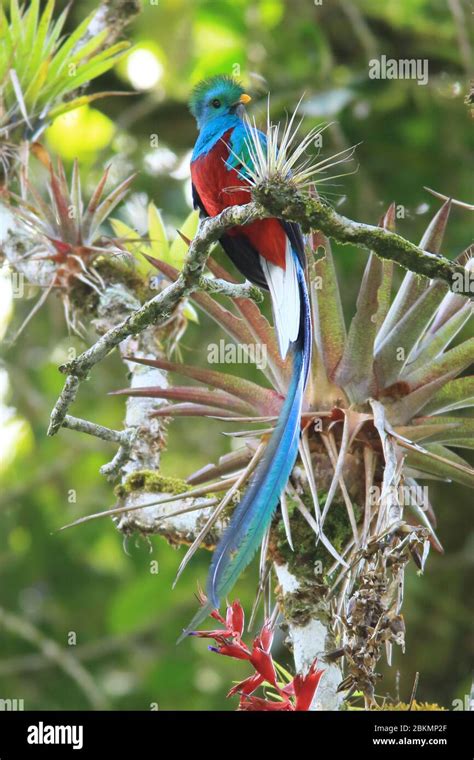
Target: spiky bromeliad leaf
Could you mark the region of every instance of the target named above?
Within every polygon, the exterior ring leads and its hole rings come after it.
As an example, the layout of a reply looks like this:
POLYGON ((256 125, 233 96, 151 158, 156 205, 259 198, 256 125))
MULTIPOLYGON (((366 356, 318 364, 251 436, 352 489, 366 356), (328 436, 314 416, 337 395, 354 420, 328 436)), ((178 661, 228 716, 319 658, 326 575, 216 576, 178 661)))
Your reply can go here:
POLYGON ((388 418, 392 424, 405 424, 416 415, 447 381, 447 378, 444 376, 425 385, 420 386, 397 400, 386 399, 385 404, 388 418))
POLYGON ((375 359, 376 372, 381 386, 389 386, 402 374, 409 361, 412 351, 425 331, 435 312, 443 293, 447 290, 447 285, 436 280, 430 287, 426 288, 409 309, 378 346, 376 350, 375 359))
POLYGON ((223 455, 219 459, 217 465, 209 464, 190 475, 185 481, 191 485, 196 485, 218 479, 235 472, 248 465, 254 452, 250 446, 246 445, 239 449, 223 455))
POLYGON ((102 225, 116 205, 121 202, 127 193, 134 176, 129 177, 104 196, 108 173, 108 168, 100 179, 86 208, 82 196, 78 161, 74 161, 69 187, 63 165, 59 159, 55 169, 47 151, 37 143, 33 143, 32 151, 48 170, 49 178, 46 187, 49 197, 49 203, 31 183, 26 183, 33 200, 29 201, 11 193, 10 197, 16 201, 15 214, 34 234, 42 249, 38 255, 35 247, 28 255, 55 262, 49 289, 56 288, 60 291, 67 323, 70 329, 80 334, 80 324, 70 310, 70 291, 79 281, 100 294, 104 286, 104 281, 94 265, 101 254, 116 253, 124 249, 119 249, 101 234, 102 225))
MULTIPOLYGON (((377 335, 385 320, 390 308, 394 265, 393 261, 382 259, 382 281, 378 293, 378 299, 379 305, 375 319, 377 330, 377 335)), ((392 203, 379 221, 379 226, 393 232, 395 231, 395 222, 396 204, 392 203)))
MULTIPOLYGON (((336 371, 335 382, 344 388, 352 402, 362 402, 374 393, 375 379, 373 368, 373 354, 376 335, 389 309, 393 264, 380 259, 371 252, 364 273, 357 300, 357 311, 351 322, 343 355, 336 371)), ((380 226, 387 229, 394 229, 394 203, 380 221, 380 226)))
MULTIPOLYGON (((465 297, 449 291, 445 296, 436 314, 434 319, 427 332, 426 339, 439 330, 442 325, 458 312, 465 302, 465 297)), ((464 266, 468 275, 472 277, 474 270, 474 262, 473 251, 472 246, 456 258, 456 262, 464 266)))
MULTIPOLYGON (((433 281, 428 285, 424 282, 420 285, 413 279, 414 274, 408 273, 377 336, 376 343, 376 371, 380 383, 386 386, 393 382, 398 374, 401 377, 425 365, 427 361, 438 356, 454 337, 470 316, 470 305, 466 303, 466 299, 451 293, 446 293, 446 286, 439 281, 433 281), (445 312, 445 318, 441 321, 439 317, 441 312, 445 312), (449 304, 449 312, 444 304, 449 304)), ((439 249, 449 213, 450 203, 446 202, 429 225, 420 244, 431 251, 439 249)))
POLYGON ((225 409, 215 406, 202 404, 183 402, 179 402, 171 404, 166 404, 162 406, 151 415, 154 417, 173 417, 203 417, 234 420, 236 412, 230 407, 225 409))
POLYGON ((407 366, 407 371, 413 372, 422 367, 428 362, 440 355, 447 347, 471 317, 472 313, 472 303, 466 302, 459 310, 435 331, 424 337, 420 342, 420 346, 407 366))
MULTIPOLYGON (((340 295, 331 247, 330 243, 326 237, 318 232, 318 245, 324 248, 326 255, 315 263, 315 279, 311 290, 315 340, 318 352, 322 359, 328 379, 332 379, 343 354, 346 342, 346 331, 340 295)), ((317 244, 313 235, 313 245, 317 244)))
POLYGON ((422 408, 425 414, 441 413, 474 406, 474 376, 466 376, 448 382, 440 388, 430 400, 422 408))
POLYGON ((111 392, 109 395, 126 395, 130 397, 145 397, 166 399, 188 403, 195 405, 208 405, 208 407, 213 407, 213 414, 219 414, 219 410, 225 410, 236 415, 254 415, 256 410, 254 406, 242 401, 234 394, 214 389, 210 390, 188 386, 173 386, 170 388, 148 387, 141 386, 136 388, 127 388, 111 392))
POLYGON ((150 244, 151 254, 154 258, 159 259, 173 263, 170 259, 170 248, 163 220, 161 215, 153 202, 148 205, 148 231, 150 239, 150 244))
MULTIPOLYGON (((2 41, 0 48, 0 85, 2 104, 0 127, 13 127, 23 121, 36 128, 55 116, 77 107, 79 103, 71 98, 67 104, 58 102, 84 84, 112 68, 129 46, 128 42, 123 41, 102 49, 109 33, 109 29, 104 29, 81 45, 81 41, 89 28, 96 11, 87 16, 66 39, 60 37, 67 15, 67 9, 53 22, 53 16, 55 4, 54 0, 48 0, 40 16, 40 0, 33 0, 21 10, 17 0, 10 0, 9 21, 0 3, 0 30, 2 41)), ((100 94, 81 96, 81 105, 97 98, 100 94)))
POLYGON ((373 372, 373 349, 377 328, 376 317, 379 309, 378 292, 382 285, 383 270, 381 261, 375 254, 371 253, 365 269, 357 301, 357 311, 351 322, 344 353, 338 366, 334 378, 336 383, 344 387, 351 401, 356 402, 364 401, 369 396, 373 395, 375 387, 375 380, 373 372))
MULTIPOLYGON (((428 281, 409 271, 405 276, 379 332, 377 339, 377 348, 389 333, 422 294, 428 286, 428 281)), ((432 253, 439 253, 450 212, 451 201, 446 201, 432 220, 421 239, 419 247, 432 253)))
MULTIPOLYGON (((254 408, 258 409, 261 414, 268 415, 278 414, 281 403, 281 397, 275 391, 264 388, 251 381, 225 373, 172 362, 164 359, 151 360, 137 357, 126 357, 131 361, 164 370, 178 373, 226 392, 234 396, 254 408)), ((128 394, 133 393, 129 389, 128 394)))
POLYGON ((404 378, 405 382, 414 389, 443 377, 449 380, 455 375, 457 375, 472 364, 474 351, 474 338, 471 338, 452 348, 448 351, 428 362, 425 366, 418 369, 411 373, 408 371, 404 378))
POLYGON ((168 255, 170 262, 179 267, 182 267, 188 250, 188 245, 183 238, 190 240, 193 239, 197 231, 199 223, 199 211, 192 211, 188 216, 180 227, 179 233, 171 244, 168 255))
POLYGON ((11 197, 17 201, 20 206, 15 211, 49 240, 54 240, 73 247, 94 248, 98 237, 100 227, 114 209, 125 197, 134 178, 134 173, 104 195, 110 169, 105 170, 96 187, 86 208, 82 196, 78 161, 74 160, 70 186, 68 186, 63 163, 58 158, 56 171, 47 152, 37 144, 33 144, 33 150, 49 170, 49 181, 46 185, 50 202, 49 204, 32 184, 28 182, 28 189, 34 203, 22 199, 12 193, 11 197))
POLYGON ((421 428, 424 432, 423 437, 425 441, 442 443, 450 446, 464 448, 474 448, 474 418, 442 415, 438 417, 419 417, 414 420, 410 428, 414 432, 421 428))
POLYGON ((428 443, 423 447, 424 451, 410 451, 406 459, 407 464, 410 468, 414 468, 427 475, 435 475, 440 478, 459 483, 470 488, 474 488, 474 471, 465 460, 440 443, 428 443))

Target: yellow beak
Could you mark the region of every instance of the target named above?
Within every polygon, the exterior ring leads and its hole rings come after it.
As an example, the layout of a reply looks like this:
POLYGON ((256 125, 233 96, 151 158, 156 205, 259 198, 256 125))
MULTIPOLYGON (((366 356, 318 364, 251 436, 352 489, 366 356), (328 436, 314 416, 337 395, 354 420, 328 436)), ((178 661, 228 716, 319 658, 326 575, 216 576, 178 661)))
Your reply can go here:
POLYGON ((251 100, 251 96, 248 96, 250 95, 244 93, 244 94, 241 95, 238 102, 245 105, 249 103, 251 100))

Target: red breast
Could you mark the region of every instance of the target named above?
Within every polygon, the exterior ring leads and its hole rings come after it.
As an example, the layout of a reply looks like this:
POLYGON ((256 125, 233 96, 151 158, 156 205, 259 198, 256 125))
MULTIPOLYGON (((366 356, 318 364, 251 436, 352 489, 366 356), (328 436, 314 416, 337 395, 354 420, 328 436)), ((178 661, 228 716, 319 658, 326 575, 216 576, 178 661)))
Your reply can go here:
MULTIPOLYGON (((228 144, 232 130, 228 130, 209 152, 195 160, 191 165, 191 173, 192 181, 209 216, 215 216, 229 206, 246 204, 252 199, 247 183, 235 169, 228 169, 226 162, 230 153, 228 144)), ((262 256, 273 263, 285 268, 286 236, 284 229, 278 220, 273 218, 254 222, 244 227, 234 227, 226 232, 230 235, 244 235, 262 256)))

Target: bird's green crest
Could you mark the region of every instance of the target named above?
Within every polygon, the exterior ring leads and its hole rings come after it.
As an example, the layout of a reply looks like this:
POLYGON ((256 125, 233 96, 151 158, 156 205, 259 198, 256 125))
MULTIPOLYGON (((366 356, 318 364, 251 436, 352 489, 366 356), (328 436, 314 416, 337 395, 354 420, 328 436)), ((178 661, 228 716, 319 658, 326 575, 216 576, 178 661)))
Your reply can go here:
POLYGON ((244 88, 239 82, 229 75, 217 75, 201 81, 195 87, 191 95, 189 102, 189 107, 191 112, 196 119, 199 118, 201 107, 206 99, 219 98, 224 97, 229 103, 236 102, 244 93, 244 88))

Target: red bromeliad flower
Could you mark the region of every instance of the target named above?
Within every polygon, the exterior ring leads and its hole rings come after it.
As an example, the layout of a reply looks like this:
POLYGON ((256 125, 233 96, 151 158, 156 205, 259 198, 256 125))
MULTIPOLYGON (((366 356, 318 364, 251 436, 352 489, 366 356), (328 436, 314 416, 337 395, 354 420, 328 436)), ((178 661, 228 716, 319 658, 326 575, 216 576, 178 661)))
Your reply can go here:
POLYGON ((324 670, 317 670, 317 660, 315 660, 310 667, 308 673, 304 676, 297 674, 289 686, 284 689, 288 693, 294 695, 295 699, 295 710, 300 711, 309 711, 315 693, 317 689, 324 670))
MULTIPOLYGON (((309 710, 324 670, 317 670, 317 661, 315 660, 306 675, 296 675, 286 684, 280 680, 270 651, 273 639, 273 629, 269 622, 265 623, 250 649, 242 639, 244 624, 244 612, 241 603, 237 600, 228 606, 225 619, 216 608, 211 613, 211 617, 221 623, 225 627, 211 630, 196 631, 191 634, 200 638, 213 638, 217 646, 209 646, 210 651, 237 659, 248 660, 255 669, 255 673, 237 684, 228 692, 228 697, 240 694, 239 711, 305 711, 309 710), (271 686, 276 692, 274 700, 255 696, 254 692, 261 686, 271 686)), ((206 603, 206 598, 200 591, 199 597, 201 604, 206 603)))
POLYGON ((102 256, 125 255, 123 241, 106 236, 103 232, 103 226, 115 207, 124 199, 135 176, 131 175, 106 192, 110 169, 106 168, 87 203, 83 198, 78 160, 74 161, 69 185, 63 163, 58 158, 56 170, 46 149, 40 143, 33 143, 31 147, 32 152, 49 172, 49 179, 45 182, 49 197, 47 201, 32 183, 27 183, 30 196, 28 200, 10 192, 10 198, 16 202, 15 214, 32 234, 37 243, 28 254, 32 261, 51 261, 53 266, 46 289, 32 313, 41 305, 54 288, 60 293, 63 303, 66 321, 72 331, 81 334, 81 324, 77 319, 77 312, 71 308, 71 293, 80 282, 84 283, 89 291, 94 291, 100 296, 106 285, 96 266, 102 256))

